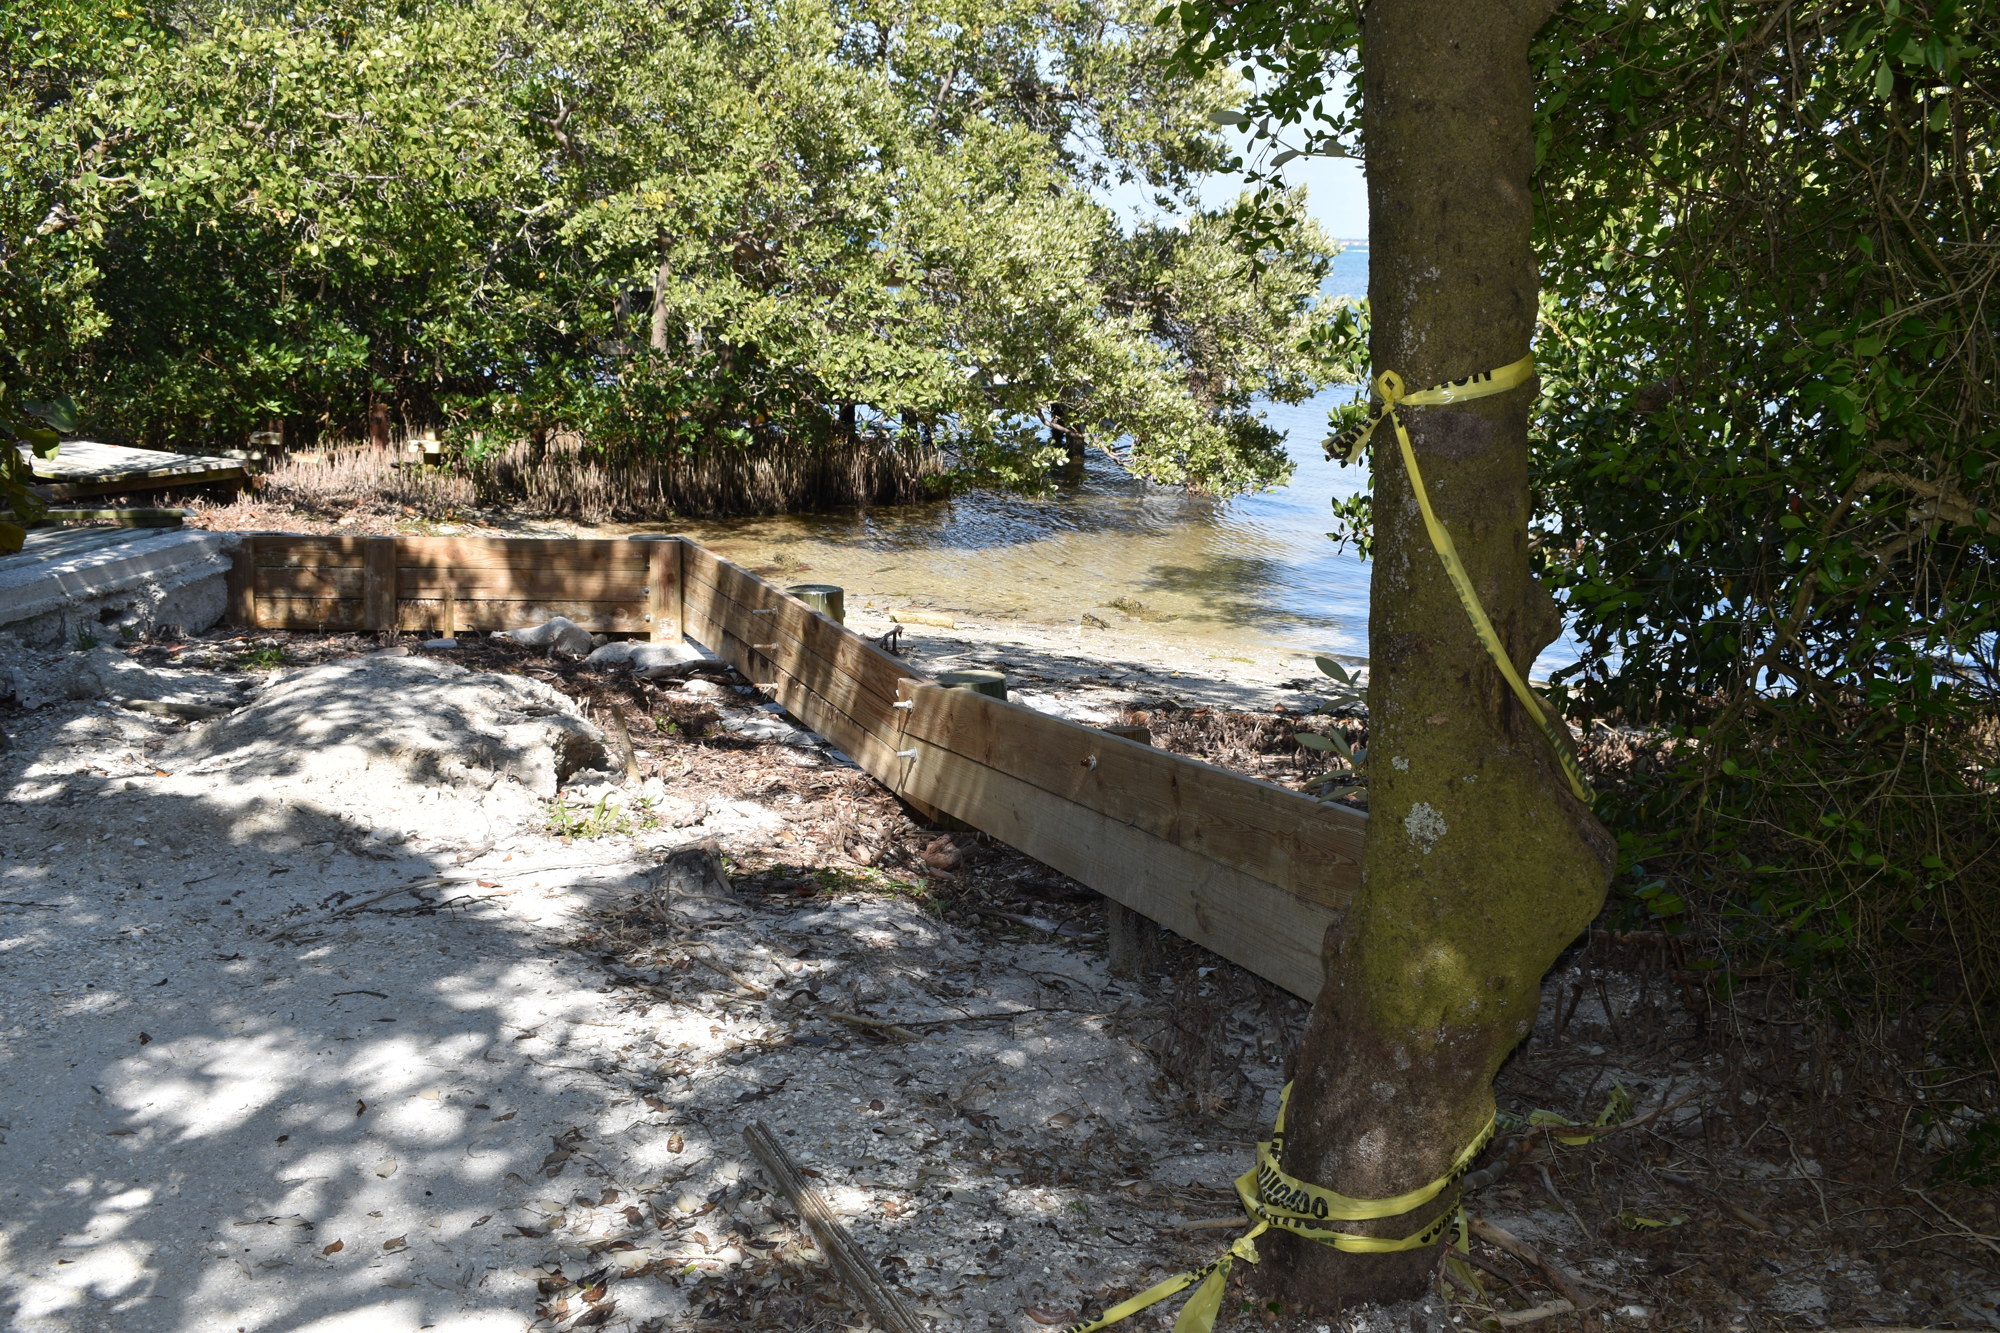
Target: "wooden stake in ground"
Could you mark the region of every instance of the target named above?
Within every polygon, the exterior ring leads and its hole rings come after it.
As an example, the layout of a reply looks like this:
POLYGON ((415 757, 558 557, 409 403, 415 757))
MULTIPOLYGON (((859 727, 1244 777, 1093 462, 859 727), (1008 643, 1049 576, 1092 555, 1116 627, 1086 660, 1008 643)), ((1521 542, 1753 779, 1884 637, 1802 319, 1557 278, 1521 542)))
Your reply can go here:
POLYGON ((837 1274, 879 1325, 890 1333, 923 1333, 922 1326, 902 1298, 890 1288, 822 1196, 812 1187, 768 1126, 759 1120, 744 1129, 744 1140, 771 1179, 801 1215, 837 1274))
POLYGON ((608 704, 609 731, 626 781, 632 783, 640 782, 643 776, 622 707, 615 701, 608 704))

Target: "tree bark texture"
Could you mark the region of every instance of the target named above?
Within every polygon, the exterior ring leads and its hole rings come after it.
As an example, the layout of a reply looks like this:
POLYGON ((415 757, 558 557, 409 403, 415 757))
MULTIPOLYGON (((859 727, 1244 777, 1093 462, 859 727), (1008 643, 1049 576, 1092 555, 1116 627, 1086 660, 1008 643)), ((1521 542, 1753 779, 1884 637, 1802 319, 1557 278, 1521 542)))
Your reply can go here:
MULTIPOLYGON (((1309 1024, 1296 1077, 1284 1164, 1290 1174, 1355 1197, 1387 1198, 1436 1180, 1487 1122, 1497 1068, 1531 1028, 1545 971, 1599 911, 1615 859, 1615 842, 1570 790, 1557 760, 1482 648, 1430 544, 1388 422, 1373 435, 1375 542, 1370 615, 1370 810, 1362 883, 1309 1024)), ((1538 306, 1530 190, 1533 156, 1530 40, 1551 4, 1464 0, 1375 0, 1364 12, 1364 124, 1370 211, 1373 368, 1398 371, 1411 391, 1510 364, 1528 352, 1538 306)), ((1401 410, 1433 501, 1520 673, 1561 630, 1555 604, 1528 572, 1528 410, 1534 385, 1468 403, 1401 410)), ((1314 1313, 1420 1295, 1439 1260, 1438 1247, 1384 1255, 1350 1254, 1274 1232, 1260 1279, 1268 1294, 1314 1313)), ((1454 1188, 1409 1216, 1343 1227, 1359 1234, 1406 1236, 1457 1203, 1454 1188)))

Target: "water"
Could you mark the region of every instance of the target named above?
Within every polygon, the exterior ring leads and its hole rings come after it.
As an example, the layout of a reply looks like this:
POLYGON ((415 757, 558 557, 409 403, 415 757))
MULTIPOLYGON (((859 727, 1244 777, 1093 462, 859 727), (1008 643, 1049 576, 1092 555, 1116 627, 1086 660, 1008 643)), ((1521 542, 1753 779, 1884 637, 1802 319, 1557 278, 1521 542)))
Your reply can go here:
MULTIPOLYGON (((1356 392, 1348 385, 1297 405, 1266 404, 1266 419, 1284 434, 1296 471, 1287 487, 1221 502, 1135 481, 1102 457, 1092 456, 1082 481, 1037 498, 982 491, 935 503, 826 514, 690 523, 681 528, 730 558, 784 580, 841 583, 853 597, 879 597, 982 615, 1071 624, 1086 611, 1117 624, 1126 616, 1158 635, 1365 655, 1369 567, 1327 538, 1329 501, 1361 489, 1366 472, 1329 463, 1321 452, 1329 408, 1356 392)), ((1327 290, 1356 296, 1366 291, 1367 251, 1351 248, 1338 258, 1327 290)), ((1574 646, 1564 640, 1537 662, 1538 675, 1574 660, 1574 646)))

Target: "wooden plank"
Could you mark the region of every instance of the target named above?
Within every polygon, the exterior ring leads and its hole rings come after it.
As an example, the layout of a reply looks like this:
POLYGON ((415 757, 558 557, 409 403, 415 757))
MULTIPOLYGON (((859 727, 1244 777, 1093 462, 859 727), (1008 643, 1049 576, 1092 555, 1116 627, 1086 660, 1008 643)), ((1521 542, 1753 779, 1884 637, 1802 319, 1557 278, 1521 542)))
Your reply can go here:
POLYGON ((873 726, 855 717, 813 687, 812 683, 786 672, 743 639, 706 617, 699 607, 691 606, 686 613, 686 633, 758 684, 776 684, 775 697, 789 712, 893 790, 901 775, 903 761, 896 757, 896 732, 881 730, 879 718, 873 726))
POLYGON ((255 583, 257 548, 260 538, 253 534, 243 537, 233 554, 231 565, 226 578, 228 617, 230 623, 242 628, 257 628, 257 601, 255 583))
POLYGON ((682 638, 682 554, 685 543, 676 538, 650 542, 647 547, 646 616, 653 641, 679 643, 682 638))
POLYGON ((580 572, 588 570, 622 570, 644 576, 647 553, 632 542, 609 539, 430 537, 403 539, 399 566, 404 569, 499 569, 580 572))
MULTIPOLYGON (((1326 930, 1340 918, 1338 912, 1004 773, 912 736, 905 747, 915 750, 902 793, 926 801, 1307 1000, 1316 999, 1323 975, 1321 955, 1326 930)), ((932 688, 918 691, 917 712, 924 711, 926 697, 956 692, 932 688)))
POLYGON ((247 472, 239 463, 225 467, 166 473, 156 473, 104 481, 38 484, 38 489, 49 499, 62 500, 142 490, 176 488, 232 481, 241 482, 247 479, 247 472))
POLYGON ((750 616, 741 605, 715 592, 709 585, 690 579, 683 614, 690 633, 755 682, 777 684, 777 700, 893 788, 893 769, 864 755, 879 747, 896 750, 902 725, 892 698, 885 702, 830 660, 807 650, 799 640, 784 633, 780 616, 750 616), (817 707, 828 715, 809 718, 808 711, 817 707), (798 697, 808 691, 813 699, 798 697))
POLYGON ((363 566, 368 537, 314 536, 295 534, 260 534, 257 543, 257 564, 258 568, 325 566, 363 566))
POLYGON ((258 596, 318 598, 364 598, 368 582, 366 569, 356 567, 330 566, 302 566, 298 567, 266 567, 255 570, 254 581, 258 596))
POLYGON ((898 1293, 888 1285, 829 1204, 810 1183, 767 1124, 757 1120, 743 1130, 743 1139, 772 1181, 798 1211, 833 1268, 885 1333, 923 1333, 923 1325, 898 1293))
POLYGON ((399 598, 441 598, 449 592, 466 599, 536 601, 540 600, 627 601, 643 611, 647 576, 643 570, 550 567, 534 568, 425 567, 407 564, 402 556, 395 571, 399 598))
MULTIPOLYGON (((517 628, 537 624, 559 615, 594 633, 641 633, 646 629, 638 602, 487 600, 454 599, 453 614, 457 631, 487 631, 517 628)), ((400 630, 439 630, 443 623, 445 599, 400 599, 396 609, 396 627, 400 630)))
POLYGON ((181 528, 190 511, 179 508, 49 508, 44 511, 38 523, 84 523, 107 524, 124 527, 167 528, 181 528))
POLYGON ((1027 782, 1044 790, 1328 907, 1344 908, 1358 885, 1366 817, 1270 784, 968 690, 918 689, 907 734, 1027 782))
POLYGON ((365 566, 362 594, 364 601, 364 626, 373 632, 394 631, 397 601, 399 596, 397 560, 398 539, 392 537, 368 538, 364 554, 365 566))
POLYGON ((260 595, 258 599, 256 628, 318 631, 357 630, 363 628, 363 601, 359 598, 334 599, 325 598, 272 597, 260 595))
MULTIPOLYGON (((683 558, 684 598, 691 603, 701 602, 710 620, 721 623, 754 642, 786 642, 822 660, 827 668, 851 679, 856 689, 873 698, 873 711, 889 710, 898 701, 901 680, 914 674, 908 664, 878 648, 765 581, 691 542, 683 558)), ((786 659, 787 665, 803 672, 804 664, 786 659)), ((858 700, 850 711, 862 715, 858 700)))
POLYGON ((764 581, 693 542, 685 542, 682 557, 683 624, 686 635, 707 646, 758 683, 777 684, 779 701, 909 803, 923 819, 936 823, 941 813, 925 800, 899 792, 904 761, 897 757, 908 712, 897 708, 910 667, 764 581), (766 651, 753 648, 757 642, 772 644, 766 651), (768 615, 751 614, 758 607, 770 610, 768 615), (729 596, 723 584, 742 596, 729 596))
POLYGON ((143 449, 86 440, 63 441, 54 459, 30 458, 34 477, 58 482, 105 483, 183 476, 199 472, 220 470, 236 464, 236 460, 210 455, 188 455, 168 451, 143 449))

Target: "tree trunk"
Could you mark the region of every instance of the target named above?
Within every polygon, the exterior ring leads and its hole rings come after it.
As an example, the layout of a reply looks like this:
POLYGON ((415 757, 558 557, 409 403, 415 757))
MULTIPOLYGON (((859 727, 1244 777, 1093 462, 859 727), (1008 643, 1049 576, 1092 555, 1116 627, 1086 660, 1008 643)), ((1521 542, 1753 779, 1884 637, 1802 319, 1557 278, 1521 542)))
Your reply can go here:
MULTIPOLYGON (((1373 437, 1375 541, 1370 613, 1370 809, 1362 882, 1341 939, 1330 944, 1327 976, 1302 1047, 1283 1162, 1290 1175, 1354 1197, 1389 1198, 1436 1180, 1483 1127, 1493 1108, 1492 1079, 1508 1053, 1531 1029, 1545 971, 1599 910, 1615 859, 1614 841, 1570 790, 1557 759, 1483 650, 1428 538, 1388 422, 1373 437)), ((1364 125, 1370 210, 1373 367, 1398 371, 1411 391, 1507 365, 1527 353, 1538 307, 1530 190, 1533 156, 1530 39, 1553 6, 1541 0, 1376 0, 1365 8, 1364 125)), ((1528 386, 1473 402, 1401 410, 1437 511, 1521 674, 1561 629, 1553 601, 1528 573, 1528 386)), ((1260 1279, 1270 1294, 1314 1312, 1420 1295, 1439 1260, 1438 1248, 1358 1255, 1273 1232, 1260 1279)), ((1356 1234, 1404 1237, 1456 1205, 1454 1188, 1412 1213, 1378 1222, 1337 1224, 1356 1234)))
POLYGON ((1051 403, 1049 411, 1051 442, 1065 449, 1065 461, 1057 467, 1057 475, 1060 480, 1071 483, 1080 483, 1085 477, 1088 442, 1085 436, 1072 428, 1070 412, 1062 402, 1051 403))

